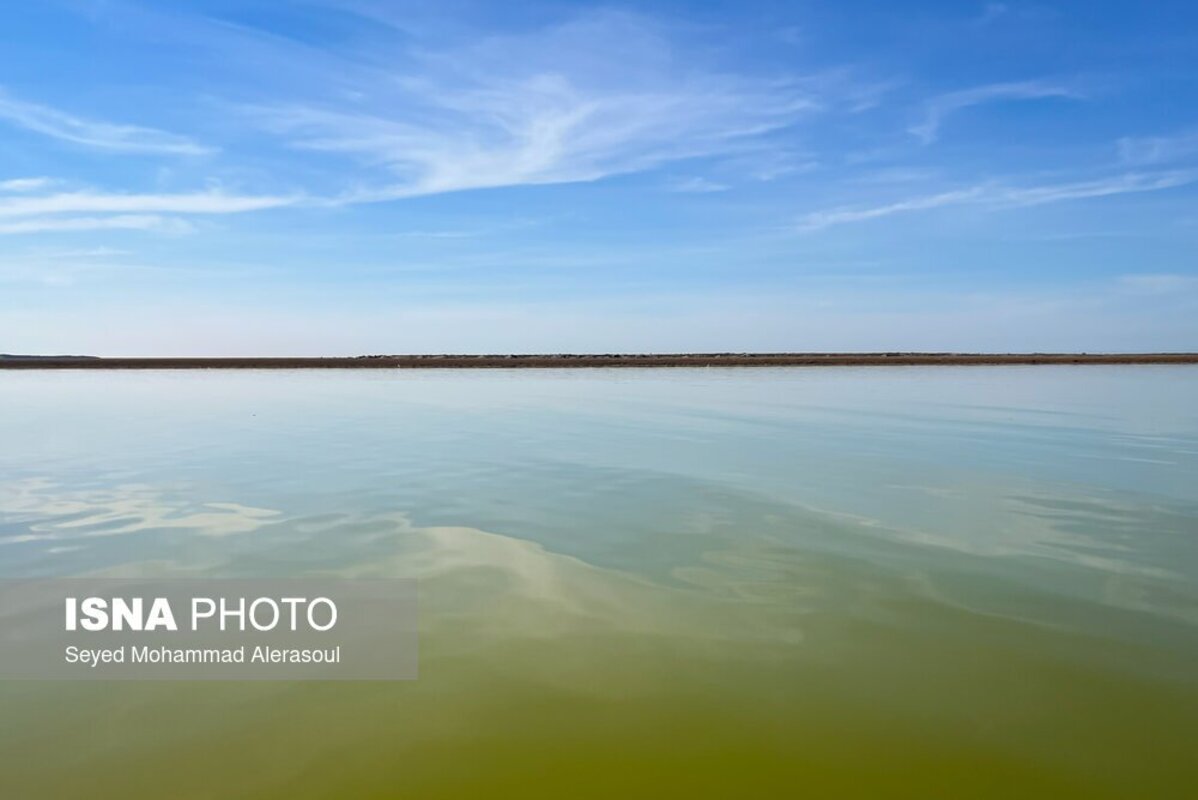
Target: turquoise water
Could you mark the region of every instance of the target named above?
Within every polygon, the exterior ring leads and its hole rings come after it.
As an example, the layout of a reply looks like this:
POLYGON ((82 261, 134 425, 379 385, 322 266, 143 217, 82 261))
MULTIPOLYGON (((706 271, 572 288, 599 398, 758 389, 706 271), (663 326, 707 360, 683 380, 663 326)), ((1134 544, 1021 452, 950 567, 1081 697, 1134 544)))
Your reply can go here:
POLYGON ((0 797, 663 796, 792 796, 798 786, 817 796, 1188 797, 1198 773, 1191 763, 1198 696, 1198 367, 1042 367, 448 371, 42 372, 0 374, 0 574, 9 577, 87 575, 271 576, 275 575, 415 576, 421 589, 421 677, 413 683, 311 684, 0 684, 0 797))

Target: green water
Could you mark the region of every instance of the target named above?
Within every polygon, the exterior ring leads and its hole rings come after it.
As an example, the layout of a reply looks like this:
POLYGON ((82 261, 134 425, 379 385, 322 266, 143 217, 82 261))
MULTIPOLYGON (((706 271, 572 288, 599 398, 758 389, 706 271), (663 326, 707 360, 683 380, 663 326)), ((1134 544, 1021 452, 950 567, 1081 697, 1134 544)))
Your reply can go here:
POLYGON ((1198 369, 1190 367, 937 368, 343 372, 0 373, 0 575, 415 576, 421 592, 420 679, 393 683, 0 683, 0 798, 617 797, 1194 797, 1198 773, 1198 369))

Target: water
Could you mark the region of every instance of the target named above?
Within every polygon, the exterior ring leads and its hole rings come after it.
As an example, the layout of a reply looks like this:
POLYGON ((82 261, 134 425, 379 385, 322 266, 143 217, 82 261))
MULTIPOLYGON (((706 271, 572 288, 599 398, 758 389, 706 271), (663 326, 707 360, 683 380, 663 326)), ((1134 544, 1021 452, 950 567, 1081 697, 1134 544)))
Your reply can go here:
POLYGON ((421 592, 421 677, 413 683, 0 683, 0 798, 610 797, 615 796, 1183 797, 1194 790, 1198 691, 1198 367, 1082 367, 538 371, 0 373, 0 574, 10 577, 91 575, 269 576, 416 576, 421 592))

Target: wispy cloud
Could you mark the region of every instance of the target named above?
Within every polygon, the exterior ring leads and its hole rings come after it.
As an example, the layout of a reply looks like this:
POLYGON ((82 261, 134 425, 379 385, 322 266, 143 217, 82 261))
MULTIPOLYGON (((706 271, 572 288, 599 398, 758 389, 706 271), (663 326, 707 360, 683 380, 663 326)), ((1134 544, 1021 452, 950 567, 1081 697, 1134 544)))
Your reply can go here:
POLYGON ((118 230, 154 231, 185 234, 194 228, 186 218, 171 215, 219 215, 249 212, 297 203, 296 197, 239 195, 215 191, 173 194, 124 194, 93 191, 77 191, 41 195, 19 194, 0 197, 0 235, 118 230))
POLYGON ((1001 205, 1030 206, 1071 200, 1101 197, 1120 194, 1146 192, 1172 188, 1190 184, 1198 181, 1198 170, 1177 170, 1157 173, 1131 173, 1095 180, 1073 182, 1033 187, 1004 189, 996 192, 993 200, 1001 205))
POLYGON ((1198 155, 1198 129, 1193 129, 1169 136, 1143 137, 1124 137, 1118 141, 1119 156, 1125 163, 1137 165, 1159 164, 1176 161, 1198 155))
POLYGON ((72 232, 106 230, 154 230, 175 233, 182 233, 191 230, 191 225, 186 220, 155 215, 116 215, 101 217, 39 217, 12 222, 0 223, 0 235, 7 235, 52 232, 72 232))
POLYGON ((213 152, 213 148, 202 145, 187 137, 151 128, 86 119, 49 107, 17 99, 0 90, 0 118, 25 129, 75 144, 108 151, 134 153, 176 155, 200 155, 213 152))
POLYGON ((1081 99, 1082 95, 1075 90, 1061 84, 1042 81, 1025 81, 991 84, 943 94, 930 99, 925 105, 922 120, 909 128, 909 132, 925 144, 933 143, 938 137, 941 126, 948 117, 964 109, 986 103, 1004 100, 1025 100, 1051 98, 1081 99))
POLYGON ((131 255, 131 251, 104 246, 99 247, 67 248, 33 248, 25 252, 26 257, 42 260, 52 260, 105 259, 114 257, 131 255))
POLYGON ((259 107, 250 112, 263 125, 288 137, 294 147, 345 154, 390 171, 395 179, 384 187, 352 193, 346 200, 386 199, 482 188, 591 181, 690 158, 737 152, 755 137, 784 128, 818 106, 810 88, 794 82, 751 80, 700 69, 645 20, 627 13, 593 13, 565 25, 520 36, 489 37, 465 47, 418 53, 420 79, 397 72, 381 85, 376 76, 362 87, 366 99, 337 105, 305 103, 259 107))
POLYGON ((712 193, 726 191, 731 187, 701 176, 690 176, 692 177, 679 178, 670 182, 667 187, 669 191, 685 193, 712 193))
POLYGON ((942 207, 974 204, 1002 208, 1025 207, 1060 202, 1130 193, 1148 192, 1178 187, 1198 182, 1198 170, 1178 170, 1158 173, 1131 173, 1099 179, 1025 187, 1013 187, 995 183, 983 184, 967 188, 908 198, 876 206, 860 207, 843 207, 809 213, 800 219, 797 228, 801 232, 813 232, 833 226, 942 207))
POLYGON ((127 194, 82 191, 35 196, 0 197, 0 217, 10 217, 72 213, 171 213, 213 215, 247 212, 289 205, 299 202, 295 196, 270 196, 238 195, 215 191, 172 194, 127 194))
POLYGON ((0 192, 7 192, 11 193, 33 191, 41 190, 50 186, 56 181, 47 177, 29 177, 24 178, 11 179, 0 181, 0 192))
POLYGON ((980 186, 975 188, 952 191, 906 199, 879 206, 860 208, 841 208, 810 213, 801 219, 798 228, 802 232, 810 232, 838 225, 869 220, 903 213, 959 204, 976 200, 982 193, 980 186))

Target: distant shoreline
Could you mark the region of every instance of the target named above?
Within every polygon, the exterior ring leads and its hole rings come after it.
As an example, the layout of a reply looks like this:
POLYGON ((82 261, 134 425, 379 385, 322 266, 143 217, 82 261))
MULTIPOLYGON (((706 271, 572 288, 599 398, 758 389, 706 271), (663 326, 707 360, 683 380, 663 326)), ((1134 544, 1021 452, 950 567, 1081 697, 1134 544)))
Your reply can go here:
POLYGON ((75 356, 0 356, 0 369, 315 369, 516 368, 687 367, 868 366, 1164 364, 1198 364, 1198 353, 1148 353, 1126 354, 1028 353, 1014 354, 879 352, 875 353, 749 353, 641 354, 415 355, 394 355, 343 357, 298 357, 280 358, 258 357, 202 358, 106 358, 75 356))

